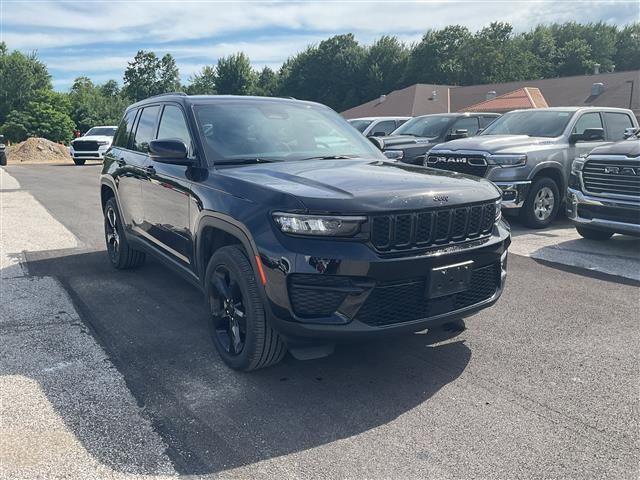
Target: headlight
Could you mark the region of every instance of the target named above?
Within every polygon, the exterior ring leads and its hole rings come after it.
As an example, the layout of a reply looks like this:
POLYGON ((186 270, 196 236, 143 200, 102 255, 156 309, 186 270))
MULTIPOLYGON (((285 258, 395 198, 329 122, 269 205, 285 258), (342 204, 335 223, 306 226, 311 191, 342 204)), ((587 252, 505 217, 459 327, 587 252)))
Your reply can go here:
POLYGON ((495 202, 496 204, 496 211, 495 222, 498 222, 501 218, 501 211, 502 199, 500 198, 495 202))
POLYGON ((577 158, 572 162, 571 169, 571 173, 575 175, 577 175, 579 171, 580 172, 581 172, 584 166, 585 160, 584 158, 577 158))
POLYGON ((346 237, 353 236, 359 232, 362 224, 366 221, 366 217, 352 216, 328 216, 302 215, 286 213, 274 213, 273 218, 276 223, 282 232, 289 234, 321 236, 331 236, 346 237))
POLYGON ((400 150, 386 150, 382 153, 388 158, 394 160, 401 160, 404 156, 404 151, 400 150))
POLYGON ((493 164, 499 165, 507 167, 512 166, 521 166, 526 164, 527 159, 527 155, 523 154, 495 154, 487 156, 488 163, 493 164))

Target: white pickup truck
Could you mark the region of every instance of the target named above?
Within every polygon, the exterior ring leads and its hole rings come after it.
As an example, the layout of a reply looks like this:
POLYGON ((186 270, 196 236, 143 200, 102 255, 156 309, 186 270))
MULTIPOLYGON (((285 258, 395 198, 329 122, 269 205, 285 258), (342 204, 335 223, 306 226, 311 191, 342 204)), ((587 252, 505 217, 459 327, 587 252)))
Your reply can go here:
POLYGON ((118 126, 96 126, 87 131, 84 135, 73 140, 70 147, 70 154, 73 160, 76 165, 84 165, 87 160, 103 160, 104 154, 111 145, 118 126))

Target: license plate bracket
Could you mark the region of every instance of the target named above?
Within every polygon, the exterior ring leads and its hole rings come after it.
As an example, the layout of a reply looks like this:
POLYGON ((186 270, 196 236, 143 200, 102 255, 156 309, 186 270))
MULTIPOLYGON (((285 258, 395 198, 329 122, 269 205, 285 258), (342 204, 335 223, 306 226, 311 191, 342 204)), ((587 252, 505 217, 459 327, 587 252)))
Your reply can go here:
POLYGON ((457 264, 444 266, 431 269, 430 275, 427 284, 427 289, 426 296, 430 299, 437 298, 463 292, 469 289, 470 286, 473 261, 468 261, 457 264))

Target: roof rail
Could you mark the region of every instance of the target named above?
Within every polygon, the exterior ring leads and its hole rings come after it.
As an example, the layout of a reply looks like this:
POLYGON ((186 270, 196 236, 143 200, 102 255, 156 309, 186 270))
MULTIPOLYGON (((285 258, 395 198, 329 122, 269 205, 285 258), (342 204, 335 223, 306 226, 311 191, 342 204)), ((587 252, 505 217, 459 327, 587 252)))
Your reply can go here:
POLYGON ((170 95, 179 96, 189 96, 184 92, 165 92, 167 93, 163 93, 148 97, 147 98, 147 99, 160 97, 165 96, 172 96, 170 95))

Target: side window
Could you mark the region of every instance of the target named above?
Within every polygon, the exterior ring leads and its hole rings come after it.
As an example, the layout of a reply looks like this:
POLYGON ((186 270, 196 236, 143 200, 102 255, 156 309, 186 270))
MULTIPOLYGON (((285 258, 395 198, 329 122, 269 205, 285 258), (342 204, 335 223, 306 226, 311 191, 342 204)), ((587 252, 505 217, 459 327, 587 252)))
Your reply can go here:
POLYGON ((157 137, 159 139, 167 139, 172 138, 182 140, 189 149, 192 147, 191 138, 183 113, 181 109, 174 105, 166 105, 163 110, 159 125, 157 137))
POLYGON ((403 120, 396 120, 396 128, 398 128, 402 125, 408 121, 405 119, 401 119, 403 120))
POLYGON ((396 122, 392 120, 390 121, 383 121, 374 126, 371 133, 374 134, 379 133, 377 134, 383 133, 387 135, 392 132, 396 128, 395 123, 396 122))
POLYGON ((145 107, 140 116, 133 143, 133 149, 143 153, 147 153, 150 141, 155 138, 155 124, 160 108, 159 106, 153 106, 149 107, 145 107))
POLYGON ((479 123, 477 117, 465 117, 457 120, 454 124, 451 130, 452 133, 460 129, 464 129, 468 131, 468 135, 471 136, 475 135, 479 129, 479 123))
POLYGON ((574 133, 581 134, 588 128, 603 128, 601 117, 599 113, 595 112, 591 112, 582 115, 578 120, 574 128, 574 133))
POLYGON ((480 117, 481 128, 485 128, 495 121, 495 120, 500 117, 494 116, 484 116, 480 117))
POLYGON ((622 113, 604 112, 604 118, 607 129, 607 140, 614 141, 624 140, 625 129, 634 127, 633 123, 629 115, 622 113))
POLYGON ((130 110, 125 116, 122 120, 119 126, 115 136, 113 144, 118 147, 128 148, 129 140, 132 131, 137 110, 130 110))

